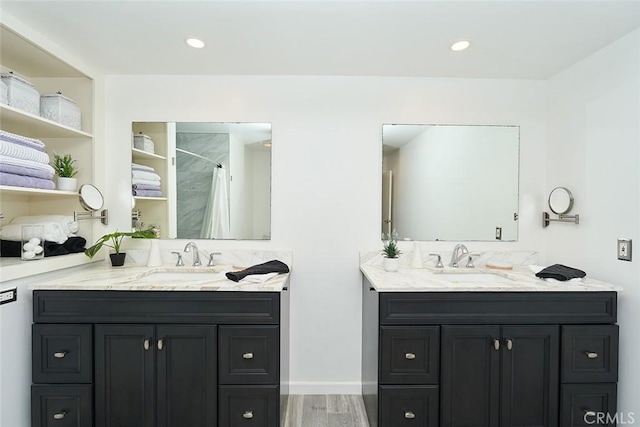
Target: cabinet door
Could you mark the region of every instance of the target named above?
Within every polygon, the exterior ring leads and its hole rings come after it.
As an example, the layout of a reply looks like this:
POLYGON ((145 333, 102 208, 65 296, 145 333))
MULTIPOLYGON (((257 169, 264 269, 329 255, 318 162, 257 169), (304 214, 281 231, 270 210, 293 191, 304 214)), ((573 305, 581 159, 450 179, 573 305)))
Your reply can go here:
POLYGON ((499 420, 499 400, 500 326, 442 326, 441 332, 442 336, 441 345, 442 349, 441 366, 441 410, 441 425, 445 427, 491 427, 498 426, 499 420))
POLYGON ((153 344, 153 326, 147 325, 95 325, 95 427, 154 427, 154 409, 155 397, 153 363, 154 359, 153 344))
POLYGON ((216 427, 217 380, 216 375, 216 326, 185 325, 181 326, 166 325, 156 327, 157 377, 157 427, 216 427))
POLYGON ((559 326, 508 326, 502 328, 502 376, 501 399, 501 427, 553 427, 558 425, 559 353, 559 326))

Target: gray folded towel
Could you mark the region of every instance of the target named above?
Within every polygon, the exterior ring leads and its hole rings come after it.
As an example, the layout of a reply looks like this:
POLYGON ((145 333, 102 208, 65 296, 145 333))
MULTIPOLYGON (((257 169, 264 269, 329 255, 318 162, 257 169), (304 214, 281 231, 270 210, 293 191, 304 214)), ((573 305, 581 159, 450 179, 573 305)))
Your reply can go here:
POLYGON ((545 279, 548 278, 552 278, 561 281, 566 281, 577 278, 582 278, 586 276, 585 272, 581 270, 559 264, 554 264, 536 273, 537 277, 545 279))
POLYGON ((236 272, 230 272, 226 273, 226 277, 229 279, 237 282, 242 279, 246 276, 250 275, 272 273, 272 272, 281 273, 288 273, 289 269, 287 265, 282 262, 278 260, 272 260, 267 262, 249 267, 246 269, 236 272))

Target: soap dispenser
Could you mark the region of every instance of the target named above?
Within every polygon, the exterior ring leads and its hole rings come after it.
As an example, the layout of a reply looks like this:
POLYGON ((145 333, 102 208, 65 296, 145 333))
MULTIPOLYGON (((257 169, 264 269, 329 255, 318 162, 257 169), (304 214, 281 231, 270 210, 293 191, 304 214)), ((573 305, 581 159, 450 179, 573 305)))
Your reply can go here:
POLYGON ((422 256, 421 253, 419 243, 418 241, 414 241, 414 244, 412 256, 410 264, 411 268, 423 268, 422 256))

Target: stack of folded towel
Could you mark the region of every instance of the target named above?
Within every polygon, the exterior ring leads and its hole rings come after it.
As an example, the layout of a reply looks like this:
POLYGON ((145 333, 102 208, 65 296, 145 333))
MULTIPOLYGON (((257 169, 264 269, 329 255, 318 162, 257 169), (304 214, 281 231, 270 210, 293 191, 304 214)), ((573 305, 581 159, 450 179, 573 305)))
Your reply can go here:
POLYGON ((52 179, 54 174, 53 168, 49 165, 50 159, 45 150, 45 146, 42 141, 0 130, 0 185, 44 189, 50 190, 55 188, 55 184, 52 179))
POLYGON ((74 221, 72 216, 56 215, 38 215, 36 216, 24 216, 14 218, 11 223, 0 228, 0 256, 5 257, 19 257, 21 252, 21 242, 23 238, 44 237, 44 250, 45 256, 63 255, 63 254, 83 252, 87 241, 83 238, 75 234, 79 228, 78 222, 74 221), (22 225, 43 225, 43 236, 22 236, 22 225))
POLYGON ((134 196, 149 197, 162 197, 161 184, 161 177, 157 174, 153 168, 148 166, 132 163, 132 193, 134 196))

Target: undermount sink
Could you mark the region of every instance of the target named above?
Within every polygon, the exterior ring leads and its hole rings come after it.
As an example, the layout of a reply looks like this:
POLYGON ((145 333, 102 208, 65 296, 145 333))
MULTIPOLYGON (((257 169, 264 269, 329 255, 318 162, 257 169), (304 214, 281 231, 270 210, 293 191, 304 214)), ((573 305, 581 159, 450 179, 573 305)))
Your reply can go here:
POLYGON ((135 279, 138 282, 172 282, 181 281, 212 282, 222 280, 226 280, 225 272, 220 272, 204 271, 200 272, 188 271, 159 271, 145 274, 135 279))
POLYGON ((439 273, 435 275, 435 277, 452 282, 479 282, 506 283, 513 284, 513 280, 507 277, 501 275, 489 273, 471 273, 461 272, 459 273, 439 273))

